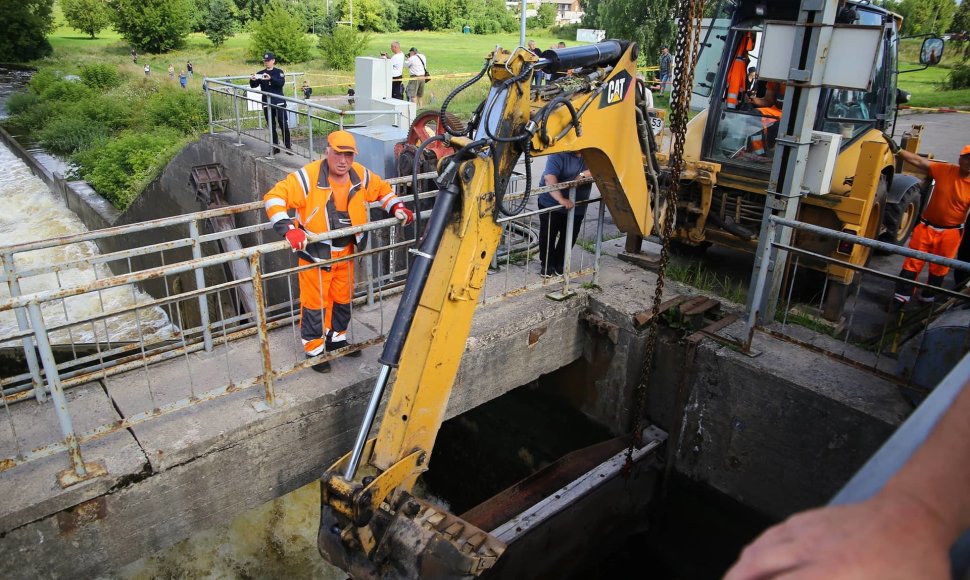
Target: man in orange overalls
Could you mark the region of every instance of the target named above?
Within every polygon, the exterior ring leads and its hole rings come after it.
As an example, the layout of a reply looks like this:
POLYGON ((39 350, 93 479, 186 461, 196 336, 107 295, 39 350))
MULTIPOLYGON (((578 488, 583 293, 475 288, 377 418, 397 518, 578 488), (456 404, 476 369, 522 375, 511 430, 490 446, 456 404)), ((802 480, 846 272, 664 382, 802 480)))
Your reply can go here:
MULTIPOLYGON (((915 226, 908 244, 911 249, 930 253, 949 258, 954 258, 962 240, 964 226, 970 206, 970 144, 962 149, 957 165, 943 162, 934 162, 906 150, 898 150, 897 155, 905 161, 917 168, 926 171, 935 181, 935 188, 920 217, 919 223, 915 226)), ((913 293, 914 285, 900 280, 896 286, 893 304, 897 309, 908 304, 913 293)), ((907 280, 917 280, 925 261, 907 257, 899 275, 907 280)), ((949 267, 930 264, 929 269, 928 284, 941 287, 949 267)), ((934 296, 931 291, 924 290, 920 294, 920 301, 933 302, 934 296)))
MULTIPOLYGON (((278 182, 264 197, 266 212, 276 231, 285 237, 299 257, 299 266, 321 263, 320 267, 299 271, 301 313, 301 338, 307 359, 348 346, 346 332, 350 322, 354 275, 353 257, 335 263, 330 260, 351 256, 356 248, 366 246, 366 233, 349 235, 308 243, 307 236, 368 223, 368 203, 379 201, 383 209, 408 225, 413 219, 413 214, 393 192, 389 184, 354 160, 357 150, 353 135, 345 131, 333 131, 328 137, 328 146, 324 160, 312 162, 278 182), (296 209, 295 219, 288 216, 289 209, 296 209)), ((316 372, 330 372, 329 361, 311 366, 316 372)), ((356 351, 349 356, 359 356, 361 352, 356 351)))

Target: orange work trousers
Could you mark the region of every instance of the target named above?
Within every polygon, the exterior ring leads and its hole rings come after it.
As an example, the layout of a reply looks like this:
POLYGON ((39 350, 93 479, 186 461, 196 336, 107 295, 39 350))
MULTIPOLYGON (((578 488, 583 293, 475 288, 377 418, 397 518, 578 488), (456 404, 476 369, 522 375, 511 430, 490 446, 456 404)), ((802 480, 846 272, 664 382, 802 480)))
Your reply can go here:
MULTIPOLYGON (((301 307, 301 338, 305 352, 308 356, 315 356, 323 353, 328 333, 332 341, 340 341, 345 339, 351 316, 351 305, 354 275, 354 260, 350 259, 331 264, 329 272, 321 267, 300 271, 298 275, 301 307)), ((353 246, 332 252, 332 259, 353 254, 353 246)), ((299 265, 304 266, 311 263, 300 258, 299 265)))
MULTIPOLYGON (((956 228, 940 229, 921 222, 915 226, 908 245, 911 249, 928 253, 947 258, 954 258, 959 248, 963 234, 963 228, 956 228)), ((925 261, 907 257, 902 266, 902 270, 913 272, 918 276, 924 267, 925 261)), ((931 263, 929 267, 929 275, 944 277, 951 268, 931 263)))

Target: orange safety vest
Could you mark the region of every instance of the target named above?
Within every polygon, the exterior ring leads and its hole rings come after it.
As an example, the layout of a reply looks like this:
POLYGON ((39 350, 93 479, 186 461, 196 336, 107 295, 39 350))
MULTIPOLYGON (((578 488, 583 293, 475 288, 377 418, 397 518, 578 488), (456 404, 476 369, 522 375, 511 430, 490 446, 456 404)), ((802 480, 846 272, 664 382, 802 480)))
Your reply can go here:
POLYGON ((727 93, 725 101, 728 109, 737 109, 740 102, 741 97, 747 88, 747 68, 749 63, 748 54, 754 47, 754 40, 751 32, 747 32, 741 38, 733 61, 729 69, 727 79, 727 93))

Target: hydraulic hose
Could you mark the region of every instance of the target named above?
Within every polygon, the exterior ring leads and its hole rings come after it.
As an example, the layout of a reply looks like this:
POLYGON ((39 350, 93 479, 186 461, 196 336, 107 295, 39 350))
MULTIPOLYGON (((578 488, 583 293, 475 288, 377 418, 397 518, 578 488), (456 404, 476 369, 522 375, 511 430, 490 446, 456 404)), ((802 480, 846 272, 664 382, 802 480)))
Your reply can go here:
POLYGON ((413 164, 412 179, 412 192, 414 196, 415 233, 416 239, 420 239, 422 231, 421 228, 421 212, 418 195, 418 181, 417 177, 424 150, 432 143, 438 141, 445 141, 445 135, 436 135, 422 142, 418 147, 416 151, 413 164))
POLYGON ((452 136, 462 136, 461 134, 453 132, 446 121, 446 116, 447 108, 453 98, 469 87, 473 85, 481 79, 489 69, 491 65, 491 61, 486 60, 485 64, 481 70, 473 77, 464 83, 455 88, 445 99, 442 104, 439 114, 439 122, 446 132, 452 136))

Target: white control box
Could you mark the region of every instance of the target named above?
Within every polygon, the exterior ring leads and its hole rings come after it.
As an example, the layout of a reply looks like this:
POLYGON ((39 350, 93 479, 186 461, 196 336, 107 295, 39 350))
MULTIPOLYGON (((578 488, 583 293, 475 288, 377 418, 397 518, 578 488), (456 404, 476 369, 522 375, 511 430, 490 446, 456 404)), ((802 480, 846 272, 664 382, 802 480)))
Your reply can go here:
POLYGON ((841 145, 842 135, 818 131, 812 131, 812 141, 807 158, 802 190, 814 195, 825 195, 831 192, 831 182, 841 145))

